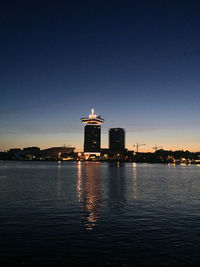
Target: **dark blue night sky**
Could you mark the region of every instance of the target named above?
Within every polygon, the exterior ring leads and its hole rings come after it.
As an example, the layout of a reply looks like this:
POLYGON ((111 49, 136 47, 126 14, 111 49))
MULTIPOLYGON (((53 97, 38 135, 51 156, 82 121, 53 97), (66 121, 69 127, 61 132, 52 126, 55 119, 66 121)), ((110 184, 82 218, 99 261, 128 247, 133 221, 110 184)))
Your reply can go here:
POLYGON ((107 147, 108 131, 109 127, 122 127, 126 129, 126 145, 130 150, 136 142, 147 143, 140 151, 152 151, 153 144, 162 145, 164 149, 188 149, 192 151, 200 151, 200 32, 199 1, 161 1, 10 1, 1 5, 0 16, 0 100, 0 149, 7 149, 13 147, 38 146, 42 148, 51 146, 72 145, 81 151, 83 144, 83 128, 80 118, 89 114, 92 108, 106 120, 102 128, 102 147, 107 147))

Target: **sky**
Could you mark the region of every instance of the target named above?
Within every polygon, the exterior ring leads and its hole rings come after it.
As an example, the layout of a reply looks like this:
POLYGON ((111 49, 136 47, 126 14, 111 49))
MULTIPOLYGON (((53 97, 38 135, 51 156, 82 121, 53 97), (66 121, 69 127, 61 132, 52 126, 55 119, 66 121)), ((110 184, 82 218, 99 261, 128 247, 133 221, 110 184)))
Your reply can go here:
POLYGON ((133 1, 103 1, 18 1, 4 1, 0 9, 0 150, 19 147, 37 146, 42 149, 47 147, 67 145, 75 146, 77 151, 83 151, 83 140, 84 126, 79 119, 88 115, 93 107, 96 114, 100 114, 105 121, 102 127, 102 148, 108 147, 108 129, 114 127, 120 127, 126 129, 126 148, 134 149, 133 145, 137 142, 146 145, 139 147, 139 151, 153 151, 152 146, 161 146, 165 149, 175 150, 180 149, 200 152, 200 30, 199 1, 172 0, 148 1, 137 0, 133 1))

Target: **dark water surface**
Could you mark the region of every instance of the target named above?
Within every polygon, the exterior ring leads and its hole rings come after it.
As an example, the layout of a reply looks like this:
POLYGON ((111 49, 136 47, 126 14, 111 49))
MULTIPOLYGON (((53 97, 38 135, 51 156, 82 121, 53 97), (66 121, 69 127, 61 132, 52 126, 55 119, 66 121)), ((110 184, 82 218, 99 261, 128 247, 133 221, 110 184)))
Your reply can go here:
POLYGON ((152 266, 159 265, 169 266, 192 265, 200 265, 200 166, 180 166, 152 164, 137 164, 127 163, 114 166, 108 163, 86 163, 66 162, 59 164, 55 162, 16 162, 0 161, 0 266, 14 265, 51 266, 68 266, 72 264, 99 264, 131 266, 144 265, 152 266))

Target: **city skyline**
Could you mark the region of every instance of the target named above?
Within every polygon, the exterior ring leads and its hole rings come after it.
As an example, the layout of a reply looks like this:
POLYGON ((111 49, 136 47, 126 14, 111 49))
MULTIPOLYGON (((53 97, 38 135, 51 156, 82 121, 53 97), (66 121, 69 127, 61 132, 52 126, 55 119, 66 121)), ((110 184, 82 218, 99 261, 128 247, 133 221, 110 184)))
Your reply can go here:
MULTIPOLYGON (((126 136, 125 139, 125 148, 129 150, 133 150, 139 152, 151 152, 156 151, 155 148, 160 148, 166 150, 174 150, 172 151, 179 150, 189 150, 188 148, 182 149, 184 148, 179 148, 178 146, 175 148, 169 147, 167 148, 159 145, 155 143, 149 144, 143 144, 139 142, 138 141, 131 145, 131 147, 126 146, 127 132, 125 131, 126 136), (145 148, 142 147, 145 146, 145 148)), ((84 152, 84 132, 83 130, 82 137, 82 146, 78 147, 74 146, 76 145, 68 144, 60 144, 61 148, 63 145, 63 147, 67 146, 68 147, 75 147, 75 151, 80 152, 84 152)), ((115 127, 115 128, 110 128, 112 127, 108 128, 108 132, 103 134, 104 139, 105 142, 105 138, 106 136, 108 140, 101 145, 101 148, 109 148, 109 131, 117 128, 118 129, 126 130, 124 129, 115 127)), ((25 146, 17 146, 15 145, 6 149, 0 149, 1 151, 8 150, 14 148, 18 148, 22 149, 25 147, 32 147, 36 146, 37 147, 41 147, 42 149, 49 148, 49 146, 44 146, 34 145, 30 143, 29 145, 25 146)), ((81 118, 81 120, 92 119, 93 117, 92 118, 93 115, 98 117, 100 115, 95 115, 93 114, 94 110, 92 107, 91 113, 88 117, 84 118, 81 118)), ((200 150, 192 151, 192 150, 189 152, 199 152, 200 150)), ((99 117, 102 122, 100 124, 105 120, 100 117, 99 117)), ((55 147, 57 146, 53 143, 52 146, 55 147)), ((85 124, 87 123, 85 122, 84 122, 85 124)))
POLYGON ((126 149, 133 150, 136 143, 146 143, 138 151, 152 151, 155 144, 167 150, 176 150, 181 149, 195 152, 200 151, 200 122, 199 118, 200 108, 199 102, 200 98, 199 86, 200 82, 200 37, 199 33, 200 21, 197 2, 162 1, 134 1, 129 1, 125 3, 113 1, 97 3, 79 1, 75 3, 67 3, 50 1, 39 5, 32 1, 28 3, 13 2, 12 8, 9 2, 2 5, 0 56, 0 87, 1 95, 0 118, 0 151, 15 147, 37 146, 43 148, 66 145, 75 146, 77 151, 83 151, 83 136, 84 130, 79 118, 87 115, 92 108, 105 119, 102 129, 101 138, 101 148, 108 147, 108 132, 110 128, 123 128, 126 132, 126 149))
MULTIPOLYGON (((41 148, 43 149, 56 146, 66 146, 75 147, 75 151, 83 152, 84 150, 84 132, 83 127, 80 127, 81 132, 77 133, 71 133, 63 132, 63 143, 58 140, 56 141, 50 142, 46 142, 47 146, 46 144, 45 146, 42 140, 38 143, 34 143, 34 140, 30 140, 30 141, 26 143, 24 141, 23 143, 28 145, 16 145, 14 140, 13 142, 13 146, 7 147, 6 148, 0 147, 0 150, 5 151, 3 150, 8 150, 12 148, 20 148, 36 146, 41 148), (64 142, 65 135, 70 135, 74 138, 81 139, 81 143, 77 142, 78 146, 74 143, 69 143, 64 142)), ((187 145, 177 146, 179 145, 172 145, 164 146, 163 144, 164 142, 161 144, 158 143, 156 138, 154 135, 154 131, 152 129, 152 143, 145 143, 145 146, 139 146, 139 152, 153 152, 154 150, 154 146, 158 146, 161 147, 166 150, 189 150, 192 152, 199 152, 200 150, 196 149, 192 150, 188 149, 187 145)), ((132 143, 130 142, 133 133, 131 132, 130 134, 124 129, 126 133, 125 143, 125 147, 129 150, 135 150, 136 152, 136 148, 137 144, 141 145, 143 141, 144 144, 145 139, 140 138, 138 143, 138 139, 132 143), (127 145, 128 141, 130 145, 127 145)), ((101 135, 102 142, 101 148, 108 148, 109 146, 109 130, 118 127, 110 127, 106 129, 102 128, 103 132, 101 135)), ((43 133, 43 137, 45 138, 47 134, 43 133)), ((55 140, 56 140, 56 135, 59 134, 55 132, 55 140)), ((145 136, 145 130, 142 135, 145 136)), ((161 129, 161 132, 165 130, 166 131, 165 129, 161 129)), ((146 132, 149 134, 149 131, 146 132)), ((137 132, 134 134, 137 135, 137 132)), ((80 125, 80 120, 79 123, 80 125)), ((105 120, 104 123, 105 125, 105 120)))

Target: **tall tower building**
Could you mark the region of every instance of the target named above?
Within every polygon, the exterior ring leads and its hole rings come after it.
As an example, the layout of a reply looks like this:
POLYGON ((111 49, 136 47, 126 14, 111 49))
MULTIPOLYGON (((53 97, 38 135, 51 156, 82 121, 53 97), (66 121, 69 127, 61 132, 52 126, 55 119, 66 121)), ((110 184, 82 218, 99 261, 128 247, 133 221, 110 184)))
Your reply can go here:
POLYGON ((81 118, 82 123, 87 124, 85 125, 84 134, 84 153, 89 154, 98 154, 100 153, 101 143, 101 124, 103 123, 104 119, 102 119, 99 115, 95 115, 94 113, 94 109, 92 109, 90 114, 89 117, 83 118, 81 118))
POLYGON ((109 148, 112 153, 120 153, 124 152, 125 148, 125 133, 124 129, 120 128, 111 128, 109 131, 109 148))

